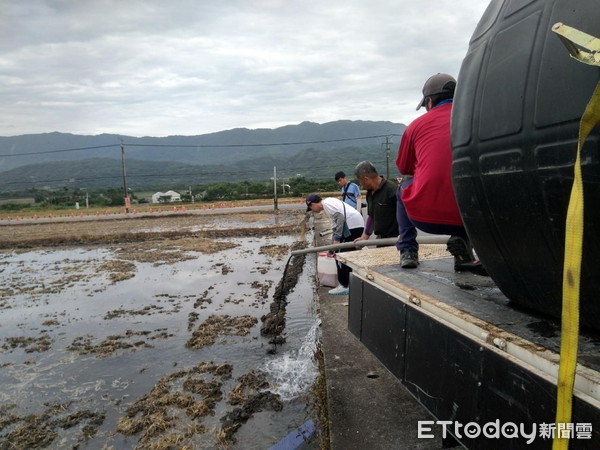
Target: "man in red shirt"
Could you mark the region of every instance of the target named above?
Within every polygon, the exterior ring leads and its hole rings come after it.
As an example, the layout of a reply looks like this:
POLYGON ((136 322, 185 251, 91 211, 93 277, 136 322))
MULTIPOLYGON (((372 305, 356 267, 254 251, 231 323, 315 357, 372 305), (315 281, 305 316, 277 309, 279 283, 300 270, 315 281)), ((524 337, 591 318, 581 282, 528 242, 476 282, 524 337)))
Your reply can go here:
POLYGON ((450 139, 450 120, 456 80, 448 74, 438 73, 427 80, 423 88, 423 97, 416 110, 424 106, 428 111, 409 125, 402 136, 396 162, 398 168, 403 177, 398 194, 397 219, 400 230, 400 236, 397 246, 401 252, 400 261, 402 268, 415 268, 418 264, 417 228, 429 234, 446 234, 451 236, 448 242, 448 249, 455 259, 454 270, 459 271, 467 270, 477 273, 483 274, 481 263, 475 262, 471 246, 461 218, 454 193, 451 176, 452 154, 450 139))

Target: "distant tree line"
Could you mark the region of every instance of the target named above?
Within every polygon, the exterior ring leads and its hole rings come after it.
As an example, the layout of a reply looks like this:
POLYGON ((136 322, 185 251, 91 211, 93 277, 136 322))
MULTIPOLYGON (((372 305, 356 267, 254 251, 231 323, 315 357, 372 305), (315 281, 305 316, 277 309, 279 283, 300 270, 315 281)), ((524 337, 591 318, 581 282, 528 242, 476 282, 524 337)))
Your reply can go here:
MULTIPOLYGON (((273 182, 265 183, 250 181, 243 181, 241 182, 222 182, 210 184, 206 186, 197 185, 196 188, 199 193, 195 198, 206 201, 233 200, 263 198, 273 198, 275 189, 273 182)), ((302 176, 284 180, 277 181, 277 197, 293 197, 304 196, 314 192, 329 192, 338 189, 334 180, 316 180, 308 179, 302 176)), ((182 193, 182 200, 185 198, 182 193)))
MULTIPOLYGON (((56 209, 73 208, 76 203, 83 209, 87 206, 94 207, 122 206, 124 202, 124 193, 122 188, 110 188, 106 189, 92 188, 88 189, 63 187, 59 189, 30 189, 20 192, 0 193, 0 210, 47 209, 56 209), (34 198, 34 204, 25 204, 18 198, 34 198)), ((192 202, 192 195, 195 201, 231 201, 247 199, 274 198, 274 182, 239 181, 241 182, 223 182, 174 187, 168 188, 180 193, 182 202, 192 202)), ((277 196, 281 198, 288 197, 302 197, 314 192, 330 192, 339 190, 337 184, 333 179, 325 180, 308 179, 302 176, 298 176, 289 179, 277 180, 277 196)), ((150 200, 144 198, 139 198, 137 193, 130 189, 129 194, 132 203, 146 203, 150 200)))

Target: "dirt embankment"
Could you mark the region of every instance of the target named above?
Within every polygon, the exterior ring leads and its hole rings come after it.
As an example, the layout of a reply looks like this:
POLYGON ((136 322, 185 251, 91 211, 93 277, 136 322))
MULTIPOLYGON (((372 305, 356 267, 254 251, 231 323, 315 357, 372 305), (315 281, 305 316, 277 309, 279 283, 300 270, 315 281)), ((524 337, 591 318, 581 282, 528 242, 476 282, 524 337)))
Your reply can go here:
POLYGON ((64 245, 92 244, 174 239, 189 237, 200 237, 212 239, 236 236, 261 236, 287 233, 297 230, 301 224, 303 215, 298 212, 289 212, 275 213, 271 211, 235 214, 240 226, 224 229, 219 229, 220 215, 207 215, 189 214, 143 217, 130 216, 126 218, 90 220, 66 219, 53 222, 22 223, 16 222, 0 225, 0 249, 12 249, 64 245), (275 217, 271 226, 252 227, 252 223, 262 221, 269 215, 275 217))

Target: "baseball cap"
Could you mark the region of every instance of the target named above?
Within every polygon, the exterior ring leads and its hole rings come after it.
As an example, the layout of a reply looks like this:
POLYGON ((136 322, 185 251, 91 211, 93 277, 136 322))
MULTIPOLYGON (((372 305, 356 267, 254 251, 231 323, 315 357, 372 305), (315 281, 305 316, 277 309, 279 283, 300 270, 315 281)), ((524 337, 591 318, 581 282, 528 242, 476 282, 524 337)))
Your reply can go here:
POLYGON ((311 209, 310 207, 312 203, 318 203, 322 201, 322 199, 319 195, 315 194, 311 194, 306 198, 307 212, 312 210, 311 209))
POLYGON ((422 90, 423 94, 423 98, 416 108, 418 110, 423 106, 425 106, 426 97, 444 92, 451 89, 449 88, 451 87, 450 83, 456 84, 455 78, 448 74, 444 73, 439 73, 430 77, 425 83, 422 90))

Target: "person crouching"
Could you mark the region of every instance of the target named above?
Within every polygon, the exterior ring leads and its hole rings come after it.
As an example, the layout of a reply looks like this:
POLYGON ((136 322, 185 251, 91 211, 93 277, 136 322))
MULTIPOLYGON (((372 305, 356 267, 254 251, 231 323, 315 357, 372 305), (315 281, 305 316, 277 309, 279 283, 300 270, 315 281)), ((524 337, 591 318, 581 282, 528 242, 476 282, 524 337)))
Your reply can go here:
MULTIPOLYGON (((361 237, 364 230, 364 220, 362 216, 356 209, 349 206, 337 198, 329 197, 323 199, 317 194, 311 194, 306 198, 307 212, 311 211, 317 213, 324 211, 331 218, 333 235, 332 238, 332 244, 337 244, 347 242, 352 242, 361 237)), ((351 268, 337 261, 338 286, 328 291, 329 295, 347 295, 349 292, 349 279, 351 268)), ((338 252, 351 251, 352 247, 345 249, 339 249, 338 252)))

